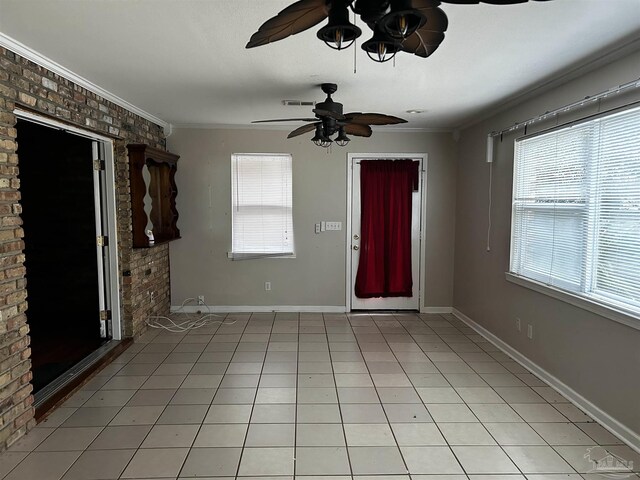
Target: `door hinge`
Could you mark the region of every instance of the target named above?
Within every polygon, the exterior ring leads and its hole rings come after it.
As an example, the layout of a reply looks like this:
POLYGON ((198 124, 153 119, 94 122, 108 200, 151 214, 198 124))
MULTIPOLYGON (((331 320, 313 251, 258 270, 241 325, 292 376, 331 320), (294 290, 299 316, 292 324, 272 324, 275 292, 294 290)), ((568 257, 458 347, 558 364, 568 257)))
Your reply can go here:
POLYGON ((100 247, 104 247, 108 245, 108 237, 106 236, 97 236, 97 246, 100 247))
POLYGON ((105 170, 105 161, 103 160, 93 160, 93 169, 97 171, 101 171, 105 170))
POLYGON ((101 310, 99 315, 100 319, 100 338, 106 338, 109 331, 110 335, 111 325, 111 310, 101 310))

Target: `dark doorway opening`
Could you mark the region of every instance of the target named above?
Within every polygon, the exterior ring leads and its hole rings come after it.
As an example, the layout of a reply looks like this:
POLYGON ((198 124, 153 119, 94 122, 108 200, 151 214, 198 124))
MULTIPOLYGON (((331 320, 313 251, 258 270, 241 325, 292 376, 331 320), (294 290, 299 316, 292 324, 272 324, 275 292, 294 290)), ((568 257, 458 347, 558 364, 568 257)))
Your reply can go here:
POLYGON ((92 140, 60 130, 22 120, 17 123, 19 171, 24 236, 28 303, 27 320, 30 329, 31 353, 34 393, 42 389, 107 341, 101 337, 99 293, 102 280, 99 276, 96 245, 96 198, 94 187, 92 140))

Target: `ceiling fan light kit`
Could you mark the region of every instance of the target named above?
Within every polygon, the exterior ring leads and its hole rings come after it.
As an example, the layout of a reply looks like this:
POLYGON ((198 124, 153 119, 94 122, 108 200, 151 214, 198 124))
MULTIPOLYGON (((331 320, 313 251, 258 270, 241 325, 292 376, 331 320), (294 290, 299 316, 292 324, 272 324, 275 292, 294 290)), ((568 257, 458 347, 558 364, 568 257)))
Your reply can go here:
MULTIPOLYGON (((373 36, 361 45, 371 59, 380 63, 390 60, 398 52, 402 51, 425 58, 434 53, 444 39, 444 33, 448 27, 447 15, 439 7, 442 3, 461 4, 474 4, 483 3, 495 5, 505 5, 525 3, 529 0, 299 0, 283 10, 279 14, 265 22, 247 43, 246 48, 251 48, 278 41, 311 28, 328 18, 328 23, 318 31, 317 36, 333 49, 342 50, 351 46, 363 31, 349 20, 349 7, 372 30, 373 36)), ((540 2, 551 0, 531 0, 540 2)))
POLYGON ((346 2, 337 1, 330 11, 329 16, 328 24, 318 31, 317 37, 330 47, 336 50, 341 50, 347 48, 352 45, 355 41, 362 33, 361 29, 354 25, 349 20, 348 6, 346 2))
POLYGON ((351 140, 346 134, 364 137, 369 137, 372 133, 370 125, 388 125, 406 123, 404 119, 384 114, 352 112, 344 114, 342 103, 336 102, 330 96, 337 91, 337 85, 332 83, 323 83, 320 88, 327 96, 324 102, 316 103, 316 107, 312 110, 316 118, 297 118, 262 120, 251 122, 257 123, 302 121, 307 123, 289 133, 288 138, 293 138, 303 134, 315 131, 314 135, 311 140, 315 145, 326 148, 335 143, 340 146, 346 146, 351 140), (337 134, 335 138, 330 137, 337 134))

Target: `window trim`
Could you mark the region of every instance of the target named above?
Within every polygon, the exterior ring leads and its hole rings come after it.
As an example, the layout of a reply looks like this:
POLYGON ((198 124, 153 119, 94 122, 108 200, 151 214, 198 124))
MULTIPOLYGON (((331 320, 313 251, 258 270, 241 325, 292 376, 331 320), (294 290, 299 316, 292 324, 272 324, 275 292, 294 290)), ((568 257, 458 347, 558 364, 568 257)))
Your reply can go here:
POLYGON ((508 282, 521 286, 564 302, 627 326, 640 331, 640 317, 612 305, 582 296, 529 279, 507 271, 504 276, 508 282))
MULTIPOLYGON (((293 259, 297 258, 297 251, 295 247, 295 239, 292 247, 293 249, 291 253, 282 252, 274 253, 252 252, 233 252, 233 198, 231 198, 231 210, 230 214, 231 226, 231 246, 227 252, 227 258, 234 261, 265 259, 293 259)), ((233 160, 234 156, 253 156, 258 157, 281 156, 288 156, 291 162, 291 187, 293 196, 293 155, 290 153, 266 153, 262 152, 258 153, 254 152, 235 152, 231 154, 231 184, 233 193, 233 183, 234 177, 233 160)), ((292 199, 292 224, 293 222, 293 198, 292 199)), ((234 197, 232 192, 231 197, 234 197)))

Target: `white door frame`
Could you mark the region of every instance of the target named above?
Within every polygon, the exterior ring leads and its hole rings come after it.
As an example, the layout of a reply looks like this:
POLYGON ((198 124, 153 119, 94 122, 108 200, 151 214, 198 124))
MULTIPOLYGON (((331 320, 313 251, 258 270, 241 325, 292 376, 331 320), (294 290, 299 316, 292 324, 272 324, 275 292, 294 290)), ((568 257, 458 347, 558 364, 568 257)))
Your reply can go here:
POLYGON ((113 147, 113 140, 108 137, 89 131, 74 127, 47 117, 16 108, 13 113, 20 119, 39 124, 47 127, 65 131, 72 134, 84 137, 102 144, 104 148, 105 172, 105 183, 104 200, 106 208, 106 214, 103 218, 106 222, 109 239, 107 247, 109 261, 105 268, 109 273, 109 283, 112 335, 112 340, 122 340, 120 287, 119 282, 117 223, 115 169, 113 147))
POLYGON ((412 159, 421 161, 420 181, 422 189, 420 202, 421 206, 420 221, 420 251, 419 272, 418 276, 419 282, 418 294, 419 298, 418 306, 421 313, 425 308, 425 296, 423 291, 425 284, 426 226, 426 219, 427 177, 428 153, 347 153, 347 195, 346 248, 345 265, 346 263, 346 292, 345 303, 347 312, 351 311, 352 304, 351 297, 353 288, 352 281, 352 263, 351 259, 352 235, 352 194, 353 166, 356 161, 371 159, 412 159))

